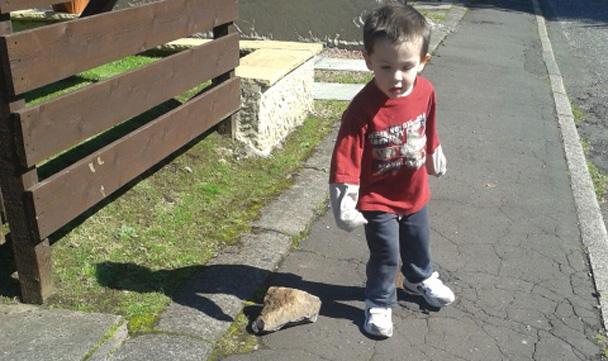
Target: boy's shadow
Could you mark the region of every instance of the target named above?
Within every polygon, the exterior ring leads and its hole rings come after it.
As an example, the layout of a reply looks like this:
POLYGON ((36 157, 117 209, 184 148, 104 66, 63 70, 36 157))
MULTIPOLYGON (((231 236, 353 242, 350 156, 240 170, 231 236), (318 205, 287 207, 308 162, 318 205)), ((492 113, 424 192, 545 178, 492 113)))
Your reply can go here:
MULTIPOLYGON (((170 270, 154 270, 131 263, 104 262, 97 265, 96 274, 99 282, 102 286, 118 290, 126 290, 143 293, 150 292, 162 292, 178 304, 190 307, 218 320, 233 322, 233 318, 224 311, 214 300, 220 300, 222 295, 232 296, 261 304, 266 290, 270 285, 297 288, 321 298, 322 303, 320 314, 327 317, 351 320, 356 325, 361 327, 364 317, 362 309, 348 304, 349 301, 364 301, 364 291, 362 287, 338 285, 303 280, 301 276, 292 273, 274 272, 252 266, 233 264, 225 264, 187 267, 170 270)), ((420 297, 410 296, 399 290, 399 300, 416 304, 424 313, 429 307, 420 297)), ((260 314, 261 306, 247 306, 243 312, 252 321, 260 314)))

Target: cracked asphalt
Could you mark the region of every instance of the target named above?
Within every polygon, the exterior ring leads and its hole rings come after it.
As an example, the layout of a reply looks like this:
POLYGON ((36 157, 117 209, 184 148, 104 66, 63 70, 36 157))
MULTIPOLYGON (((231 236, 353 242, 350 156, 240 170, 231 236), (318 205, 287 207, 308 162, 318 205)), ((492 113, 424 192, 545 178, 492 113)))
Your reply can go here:
POLYGON ((585 248, 582 243, 555 111, 531 2, 515 1, 475 2, 456 29, 439 48, 425 75, 434 83, 438 96, 438 124, 442 143, 448 159, 447 176, 432 181, 433 198, 429 205, 432 225, 432 246, 435 268, 456 293, 457 299, 454 304, 438 311, 428 308, 422 300, 399 292, 399 303, 394 312, 395 335, 387 340, 373 340, 362 333, 364 280, 367 252, 362 229, 349 233, 338 230, 329 211, 313 223, 308 237, 301 242, 301 247, 287 256, 267 284, 295 287, 319 296, 324 303, 317 323, 291 327, 259 338, 260 348, 252 353, 230 356, 226 360, 370 360, 536 360, 600 360, 602 348, 595 339, 603 332, 596 294, 585 248))

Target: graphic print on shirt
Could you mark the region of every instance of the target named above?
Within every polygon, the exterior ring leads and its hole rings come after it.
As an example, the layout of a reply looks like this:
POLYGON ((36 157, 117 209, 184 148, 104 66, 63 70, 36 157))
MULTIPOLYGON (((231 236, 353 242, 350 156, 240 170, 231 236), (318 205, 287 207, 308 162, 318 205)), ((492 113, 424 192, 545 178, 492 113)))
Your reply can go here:
POLYGON ((424 113, 414 119, 405 121, 404 123, 385 129, 373 132, 368 136, 372 146, 372 153, 373 161, 372 168, 375 175, 382 174, 391 171, 396 171, 405 166, 410 169, 417 169, 425 164, 426 156, 426 134, 425 130, 426 116, 424 113))

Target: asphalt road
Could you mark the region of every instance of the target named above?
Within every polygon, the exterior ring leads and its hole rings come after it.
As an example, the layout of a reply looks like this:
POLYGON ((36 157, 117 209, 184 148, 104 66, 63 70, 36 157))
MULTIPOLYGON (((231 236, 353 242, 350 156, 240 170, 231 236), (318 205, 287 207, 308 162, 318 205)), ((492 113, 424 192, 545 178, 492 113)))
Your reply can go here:
MULTIPOLYGON (((542 0, 543 9, 547 22, 547 27, 557 61, 563 76, 566 88, 571 101, 584 112, 585 122, 578 127, 579 134, 590 145, 588 157, 600 170, 604 174, 608 174, 608 0, 542 0)), ((608 202, 604 202, 601 206, 604 219, 608 219, 608 202)))
POLYGON ((259 348, 255 353, 227 356, 226 361, 274 361, 342 360, 364 361, 415 360, 438 361, 475 360, 568 361, 601 360, 601 348, 595 338, 603 331, 596 293, 581 236, 553 100, 531 0, 499 0, 495 1, 475 1, 456 29, 438 49, 424 75, 433 82, 438 96, 438 129, 449 162, 446 177, 432 180, 433 197, 430 203, 432 243, 434 267, 456 294, 456 303, 440 310, 432 310, 421 300, 399 292, 399 303, 394 309, 395 335, 387 340, 374 340, 362 332, 365 272, 367 253, 361 228, 349 234, 336 228, 329 211, 311 225, 309 235, 286 257, 276 273, 269 277, 268 285, 295 287, 319 296, 323 304, 317 323, 283 329, 259 338, 259 348))

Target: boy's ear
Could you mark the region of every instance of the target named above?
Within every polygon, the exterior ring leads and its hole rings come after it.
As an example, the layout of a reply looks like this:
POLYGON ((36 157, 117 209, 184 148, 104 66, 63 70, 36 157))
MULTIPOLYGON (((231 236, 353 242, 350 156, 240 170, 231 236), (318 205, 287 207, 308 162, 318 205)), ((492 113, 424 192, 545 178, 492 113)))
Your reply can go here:
POLYGON ((367 67, 371 72, 372 70, 372 65, 371 61, 370 56, 367 52, 366 50, 362 50, 361 52, 364 58, 367 67))
POLYGON ((426 53, 425 55, 421 57, 420 65, 419 68, 418 72, 422 72, 422 71, 427 63, 431 60, 432 57, 430 53, 426 53))

